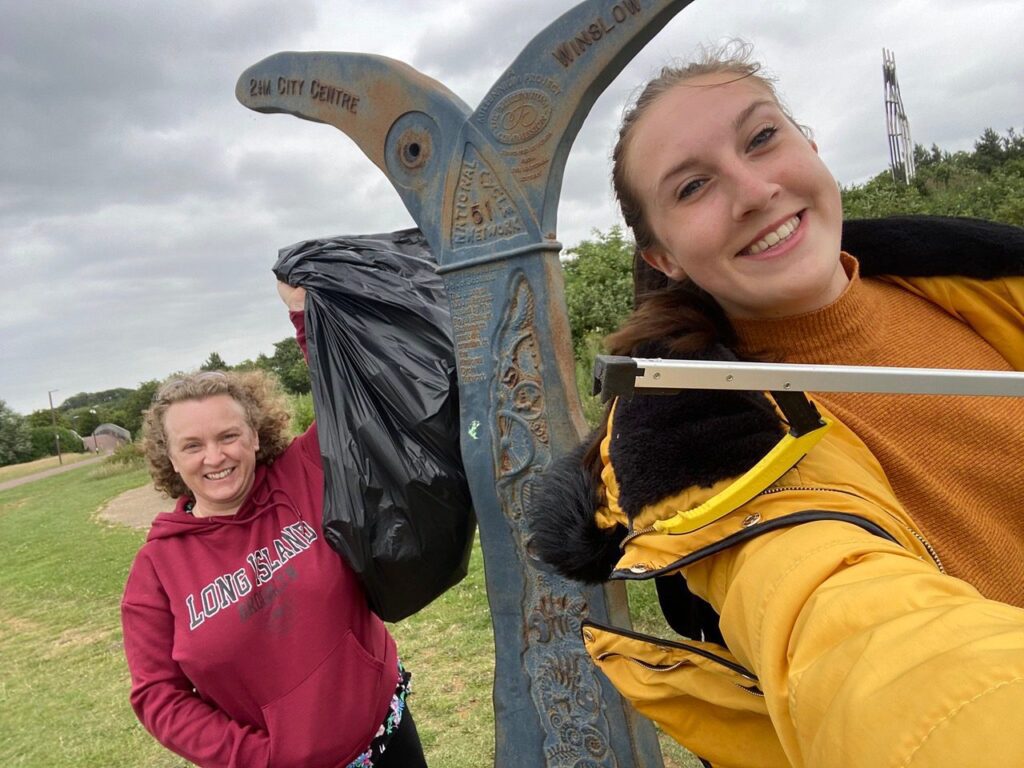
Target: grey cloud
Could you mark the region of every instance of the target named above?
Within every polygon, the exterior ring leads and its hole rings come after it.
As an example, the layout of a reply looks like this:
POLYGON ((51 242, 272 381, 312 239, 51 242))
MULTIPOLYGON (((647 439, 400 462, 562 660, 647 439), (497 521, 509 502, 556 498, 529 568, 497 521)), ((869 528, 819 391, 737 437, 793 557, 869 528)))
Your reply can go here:
MULTIPOLYGON (((46 406, 46 390, 59 386, 63 395, 136 383, 200 364, 212 350, 231 362, 272 350, 272 343, 291 333, 269 272, 278 248, 296 241, 331 234, 386 231, 412 224, 392 187, 346 137, 328 126, 249 112, 234 101, 234 81, 247 66, 278 50, 363 50, 402 59, 448 86, 473 107, 531 37, 573 2, 487 0, 422 3, 394 0, 357 4, 321 0, 134 3, 123 0, 41 3, 0 0, 0 96, 5 106, 0 138, 0 259, 6 276, 0 297, 0 397, 21 412, 46 406)), ((605 91, 583 126, 565 169, 558 236, 567 247, 618 221, 608 183, 609 154, 624 102, 665 60, 688 55, 698 43, 733 36, 749 38, 774 72, 797 117, 814 127, 823 157, 842 183, 860 182, 888 165, 881 86, 881 47, 893 48, 914 140, 948 149, 966 149, 984 128, 1021 127, 1024 55, 1015 37, 1024 24, 1024 6, 1005 0, 939 0, 926 5, 908 0, 742 2, 738 0, 698 0, 669 23, 605 91)))

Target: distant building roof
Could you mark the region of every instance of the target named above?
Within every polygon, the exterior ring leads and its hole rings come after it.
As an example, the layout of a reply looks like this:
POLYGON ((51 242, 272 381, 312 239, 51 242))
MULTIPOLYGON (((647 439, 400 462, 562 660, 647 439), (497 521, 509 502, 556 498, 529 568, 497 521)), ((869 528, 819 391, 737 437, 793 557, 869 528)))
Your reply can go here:
POLYGON ((109 423, 104 423, 96 427, 93 431, 92 435, 111 435, 131 443, 131 433, 126 429, 115 424, 109 423))

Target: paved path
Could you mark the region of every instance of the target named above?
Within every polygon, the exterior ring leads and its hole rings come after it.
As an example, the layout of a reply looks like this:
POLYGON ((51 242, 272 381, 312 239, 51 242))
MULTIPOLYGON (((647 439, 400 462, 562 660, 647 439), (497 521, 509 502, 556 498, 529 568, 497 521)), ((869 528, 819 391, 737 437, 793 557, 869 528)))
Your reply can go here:
POLYGON ((152 482, 145 485, 125 492, 111 500, 97 512, 97 517, 103 521, 145 530, 149 528, 153 519, 158 513, 170 511, 174 508, 175 501, 153 488, 152 482))
POLYGON ((87 459, 41 471, 33 474, 2 482, 0 482, 0 491, 5 490, 27 483, 89 465, 97 463, 106 458, 106 454, 87 459))

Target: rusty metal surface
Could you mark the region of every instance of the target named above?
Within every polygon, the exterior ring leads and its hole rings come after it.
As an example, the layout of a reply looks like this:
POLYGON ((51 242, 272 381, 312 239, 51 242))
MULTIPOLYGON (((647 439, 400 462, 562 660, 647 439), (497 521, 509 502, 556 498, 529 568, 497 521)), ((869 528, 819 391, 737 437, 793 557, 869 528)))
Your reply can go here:
POLYGON ((652 726, 630 709, 591 664, 578 635, 582 618, 628 624, 628 613, 620 587, 584 588, 542 568, 529 556, 523 514, 535 476, 557 455, 576 446, 586 430, 574 384, 574 367, 555 229, 563 169, 573 141, 594 101, 637 51, 691 0, 588 0, 567 11, 530 41, 473 111, 443 85, 402 63, 385 57, 352 53, 278 53, 250 67, 240 78, 235 92, 241 103, 259 112, 283 112, 334 126, 348 134, 389 179, 435 251, 451 305, 459 368, 463 452, 480 526, 497 657, 495 679, 496 765, 560 768, 659 766, 662 762, 652 726))

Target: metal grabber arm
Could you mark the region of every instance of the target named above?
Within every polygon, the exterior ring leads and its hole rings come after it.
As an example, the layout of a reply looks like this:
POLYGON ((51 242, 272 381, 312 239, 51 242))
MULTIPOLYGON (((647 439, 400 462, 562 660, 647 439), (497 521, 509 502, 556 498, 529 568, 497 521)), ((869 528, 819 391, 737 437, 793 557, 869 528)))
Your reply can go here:
POLYGON ((522 51, 473 111, 441 84, 397 60, 360 53, 278 53, 248 68, 238 81, 236 96, 246 106, 259 112, 283 112, 338 127, 386 174, 433 248, 451 305, 460 385, 462 451, 480 527, 496 649, 494 700, 496 720, 496 766, 560 767, 593 766, 659 766, 661 760, 653 728, 622 701, 610 684, 594 672, 579 637, 581 619, 628 624, 628 611, 620 587, 586 588, 542 568, 529 553, 523 511, 535 477, 555 456, 577 445, 586 429, 575 388, 573 358, 555 228, 563 170, 573 140, 597 97, 643 45, 692 0, 589 0, 575 6, 539 33, 522 51))

